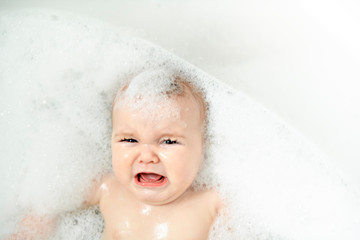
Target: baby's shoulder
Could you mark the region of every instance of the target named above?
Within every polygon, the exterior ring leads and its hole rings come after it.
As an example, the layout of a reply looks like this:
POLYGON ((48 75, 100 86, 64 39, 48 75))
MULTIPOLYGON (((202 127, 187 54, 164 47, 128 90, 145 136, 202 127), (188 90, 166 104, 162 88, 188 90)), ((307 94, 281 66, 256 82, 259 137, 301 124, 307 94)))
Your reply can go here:
POLYGON ((86 201, 84 202, 86 206, 90 206, 94 205, 99 204, 101 200, 104 196, 108 195, 116 189, 118 189, 116 185, 117 184, 118 184, 116 179, 114 175, 110 173, 106 175, 105 175, 99 179, 96 180, 94 179, 86 201))
POLYGON ((105 175, 102 178, 102 183, 105 184, 112 185, 116 183, 117 183, 117 181, 116 177, 113 173, 109 173, 105 175))
POLYGON ((204 189, 206 190, 202 190, 196 191, 202 196, 200 197, 206 198, 210 200, 215 201, 215 202, 220 201, 220 196, 217 190, 213 189, 204 189))
POLYGON ((100 196, 102 196, 110 194, 119 189, 119 183, 116 177, 111 173, 109 173, 102 178, 100 186, 99 185, 100 196))
POLYGON ((196 201, 197 201, 201 204, 205 204, 211 208, 214 209, 215 212, 219 212, 218 211, 222 206, 223 205, 222 200, 218 192, 219 191, 217 191, 213 189, 208 189, 210 190, 193 190, 192 193, 195 200, 196 201))
POLYGON ((186 223, 181 223, 189 226, 195 224, 199 225, 200 229, 202 229, 199 224, 206 227, 206 233, 208 230, 208 228, 212 223, 218 214, 221 204, 221 200, 219 194, 214 190, 191 190, 188 195, 183 198, 183 203, 179 209, 179 214, 175 215, 181 219, 186 219, 186 223))

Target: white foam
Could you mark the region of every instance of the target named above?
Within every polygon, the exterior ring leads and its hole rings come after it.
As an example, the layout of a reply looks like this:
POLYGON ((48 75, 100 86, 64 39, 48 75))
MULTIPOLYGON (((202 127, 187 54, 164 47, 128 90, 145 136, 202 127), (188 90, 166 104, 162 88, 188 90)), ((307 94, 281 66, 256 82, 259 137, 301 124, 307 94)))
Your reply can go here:
POLYGON ((115 98, 114 111, 118 108, 125 106, 135 109, 141 113, 147 120, 165 118, 179 118, 180 108, 176 102, 172 97, 174 95, 168 93, 180 94, 183 91, 181 86, 175 82, 176 78, 176 73, 162 69, 153 69, 146 71, 144 71, 130 79, 121 86, 120 87, 115 98), (126 90, 122 89, 126 86, 126 90))
POLYGON ((209 239, 352 239, 357 240, 360 235, 358 227, 360 217, 359 198, 350 185, 346 184, 333 167, 328 164, 326 157, 286 124, 240 92, 225 85, 188 63, 145 41, 128 36, 124 32, 93 20, 58 12, 31 10, 2 14, 0 24, 0 63, 0 87, 0 126, 2 151, 0 151, 2 184, 1 215, 1 237, 12 230, 16 217, 24 215, 29 209, 44 214, 63 213, 53 239, 99 239, 103 225, 101 217, 94 209, 83 212, 78 211, 92 180, 111 170, 110 141, 111 107, 118 88, 131 76, 139 76, 140 86, 149 87, 144 79, 158 79, 151 82, 151 95, 169 87, 168 81, 158 81, 169 75, 153 70, 162 69, 166 71, 180 73, 202 90, 209 106, 208 143, 205 161, 196 182, 199 187, 204 183, 217 188, 227 203, 227 209, 222 217, 217 218, 209 239), (93 230, 91 236, 87 235, 89 227, 93 230))

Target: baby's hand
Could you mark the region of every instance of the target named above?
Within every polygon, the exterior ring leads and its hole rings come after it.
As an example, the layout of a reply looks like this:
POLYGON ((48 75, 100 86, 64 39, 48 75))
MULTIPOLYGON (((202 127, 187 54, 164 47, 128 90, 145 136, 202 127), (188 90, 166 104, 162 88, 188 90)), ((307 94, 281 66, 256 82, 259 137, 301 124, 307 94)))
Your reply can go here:
POLYGON ((37 240, 48 239, 48 238, 52 232, 55 227, 56 222, 56 218, 54 217, 46 216, 48 215, 41 216, 33 214, 30 214, 25 217, 22 220, 19 224, 17 233, 11 235, 8 239, 9 240, 37 240))

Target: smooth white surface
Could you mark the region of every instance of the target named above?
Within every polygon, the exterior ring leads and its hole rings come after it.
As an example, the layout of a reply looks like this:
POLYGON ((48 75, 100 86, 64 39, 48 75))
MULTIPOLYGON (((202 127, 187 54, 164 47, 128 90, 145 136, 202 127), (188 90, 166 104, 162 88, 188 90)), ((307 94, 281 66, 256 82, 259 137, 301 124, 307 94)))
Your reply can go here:
POLYGON ((359 151, 360 127, 359 91, 360 87, 360 51, 359 47, 360 37, 359 3, 355 1, 291 1, 279 0, 270 2, 258 0, 252 1, 119 1, 112 0, 102 1, 69 0, 57 1, 34 0, 1 0, 0 9, 5 10, 31 7, 63 10, 82 14, 132 29, 135 35, 151 41, 174 53, 245 93, 265 105, 300 131, 337 161, 350 178, 360 184, 360 155, 359 151))

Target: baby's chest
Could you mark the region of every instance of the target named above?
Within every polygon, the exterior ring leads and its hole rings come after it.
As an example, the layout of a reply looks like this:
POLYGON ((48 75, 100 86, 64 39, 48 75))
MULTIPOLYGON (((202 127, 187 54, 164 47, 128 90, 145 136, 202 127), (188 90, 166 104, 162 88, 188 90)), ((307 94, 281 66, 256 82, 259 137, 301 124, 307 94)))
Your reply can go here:
POLYGON ((156 214, 149 212, 145 209, 137 209, 130 206, 115 206, 111 204, 110 205, 101 207, 102 212, 105 220, 105 224, 104 239, 114 239, 119 240, 123 239, 130 240, 135 239, 152 240, 156 239, 187 240, 197 240, 206 239, 212 222, 210 215, 206 213, 205 209, 193 208, 195 209, 170 209, 164 212, 159 212, 156 214))
POLYGON ((113 239, 120 240, 124 239, 129 240, 136 240, 140 239, 145 240, 162 240, 166 239, 177 240, 206 240, 208 235, 209 230, 209 226, 206 226, 199 223, 188 224, 188 222, 182 223, 171 221, 167 221, 159 222, 155 224, 140 224, 136 222, 132 222, 126 221, 124 222, 120 221, 116 224, 112 223, 106 224, 104 235, 104 239, 113 239))

